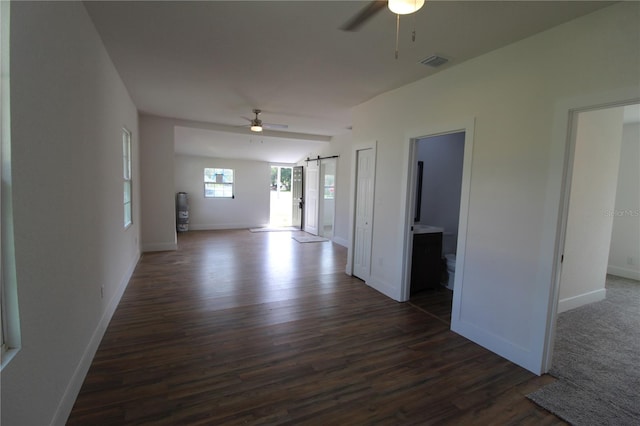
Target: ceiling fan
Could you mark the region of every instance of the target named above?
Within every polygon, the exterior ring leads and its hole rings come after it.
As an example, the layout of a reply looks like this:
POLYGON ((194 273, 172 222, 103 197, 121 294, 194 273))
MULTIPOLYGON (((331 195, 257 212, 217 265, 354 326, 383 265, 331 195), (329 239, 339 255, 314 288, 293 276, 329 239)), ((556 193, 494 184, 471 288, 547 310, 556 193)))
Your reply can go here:
POLYGON ((421 8, 424 4, 426 0, 386 0, 384 1, 376 0, 369 3, 340 28, 344 31, 356 31, 370 19, 387 6, 395 15, 412 14, 421 8))
POLYGON ((261 119, 259 119, 259 115, 262 111, 259 109, 254 109, 251 111, 255 114, 255 118, 251 119, 244 117, 246 120, 250 121, 250 130, 254 132, 261 132, 265 129, 272 129, 270 130, 279 129, 287 129, 289 125, 281 124, 263 123, 261 119))

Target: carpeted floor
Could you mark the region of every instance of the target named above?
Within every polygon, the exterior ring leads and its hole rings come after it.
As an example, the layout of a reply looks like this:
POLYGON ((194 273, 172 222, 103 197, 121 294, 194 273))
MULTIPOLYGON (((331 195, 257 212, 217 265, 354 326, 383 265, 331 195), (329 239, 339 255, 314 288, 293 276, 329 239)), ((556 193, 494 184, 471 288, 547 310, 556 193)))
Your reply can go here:
POLYGON ((574 425, 640 425, 640 282, 612 276, 607 276, 607 296, 605 300, 562 313, 558 318, 552 368, 549 373, 559 380, 528 395, 531 400, 574 425))

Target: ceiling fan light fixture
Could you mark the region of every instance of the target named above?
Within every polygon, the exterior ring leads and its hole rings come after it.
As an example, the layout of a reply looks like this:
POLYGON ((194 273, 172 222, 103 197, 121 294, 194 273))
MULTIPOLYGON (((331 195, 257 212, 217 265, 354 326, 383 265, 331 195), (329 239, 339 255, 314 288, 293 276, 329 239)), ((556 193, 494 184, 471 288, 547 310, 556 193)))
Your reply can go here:
POLYGON ((388 8, 394 13, 400 15, 410 14, 415 12, 419 10, 424 4, 426 0, 388 0, 388 8))
POLYGON ((251 125, 250 130, 254 132, 261 132, 263 131, 262 122, 258 117, 262 110, 258 109, 254 109, 253 112, 255 114, 255 118, 251 121, 251 125))

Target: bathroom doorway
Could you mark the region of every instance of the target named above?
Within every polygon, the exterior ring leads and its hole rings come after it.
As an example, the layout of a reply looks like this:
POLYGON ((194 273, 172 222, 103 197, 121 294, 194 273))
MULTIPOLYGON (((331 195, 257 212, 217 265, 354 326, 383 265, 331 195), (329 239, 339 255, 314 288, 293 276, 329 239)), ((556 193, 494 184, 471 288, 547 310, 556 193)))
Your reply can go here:
POLYGON ((415 158, 416 174, 414 184, 414 210, 410 294, 410 303, 449 324, 451 319, 459 229, 465 147, 465 130, 415 139, 415 158))

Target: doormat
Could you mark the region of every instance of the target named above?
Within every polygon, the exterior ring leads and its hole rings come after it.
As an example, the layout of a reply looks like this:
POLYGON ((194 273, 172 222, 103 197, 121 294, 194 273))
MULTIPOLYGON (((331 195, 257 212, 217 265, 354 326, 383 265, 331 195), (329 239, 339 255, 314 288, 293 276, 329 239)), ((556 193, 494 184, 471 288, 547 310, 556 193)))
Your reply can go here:
POLYGON ((248 230, 253 233, 260 232, 268 232, 289 231, 298 231, 301 229, 294 227, 265 227, 261 228, 252 228, 248 230))
POLYGON ((330 240, 326 238, 310 235, 295 235, 291 237, 298 242, 302 243, 325 242, 330 240))

